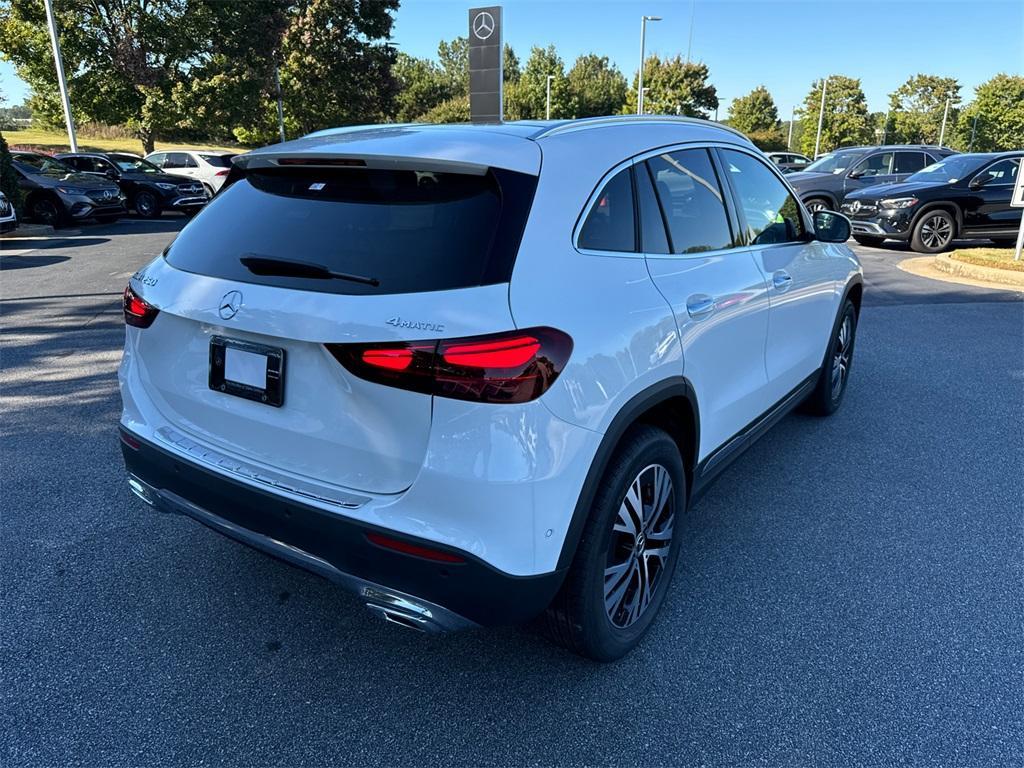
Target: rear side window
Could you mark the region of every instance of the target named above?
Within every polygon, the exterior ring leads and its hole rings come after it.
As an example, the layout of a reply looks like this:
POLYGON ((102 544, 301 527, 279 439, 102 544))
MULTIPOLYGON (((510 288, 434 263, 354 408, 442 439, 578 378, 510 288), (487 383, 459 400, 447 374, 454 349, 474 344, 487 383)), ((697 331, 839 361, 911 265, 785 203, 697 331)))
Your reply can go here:
POLYGON ((235 155, 228 154, 224 155, 199 153, 199 157, 201 158, 207 163, 213 166, 223 168, 231 168, 231 160, 235 155))
POLYGON ((896 152, 895 155, 893 173, 898 174, 904 174, 915 173, 925 167, 926 163, 926 157, 924 153, 920 152, 896 152))
POLYGON ((693 149, 661 154, 647 161, 668 227, 671 253, 688 254, 730 248, 733 242, 721 189, 706 149, 693 149))
POLYGON ((749 155, 734 150, 722 149, 721 153, 727 174, 736 192, 748 230, 748 234, 751 244, 764 245, 802 240, 806 232, 797 202, 786 186, 764 163, 749 155))
POLYGON ((493 168, 484 175, 348 168, 275 169, 252 170, 222 190, 181 233, 165 254, 170 265, 190 272, 246 282, 341 294, 387 294, 447 290, 508 281, 536 186, 536 177, 493 168))
POLYGON ((586 218, 578 240, 578 247, 584 249, 623 252, 632 252, 636 250, 635 213, 630 169, 626 168, 615 175, 604 187, 594 202, 586 218))

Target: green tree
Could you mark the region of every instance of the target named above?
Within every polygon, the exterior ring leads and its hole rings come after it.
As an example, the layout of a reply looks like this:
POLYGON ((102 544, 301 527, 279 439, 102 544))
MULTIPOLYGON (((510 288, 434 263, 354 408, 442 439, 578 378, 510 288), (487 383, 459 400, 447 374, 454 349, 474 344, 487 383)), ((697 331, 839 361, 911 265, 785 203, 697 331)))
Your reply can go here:
POLYGON ((620 70, 607 57, 594 54, 586 54, 578 57, 567 75, 567 83, 571 98, 571 114, 575 117, 587 117, 617 114, 621 112, 626 100, 627 82, 620 70))
MULTIPOLYGON (((645 113, 682 115, 707 119, 720 105, 715 87, 708 82, 709 72, 706 63, 686 62, 679 56, 663 59, 654 54, 646 60, 644 68, 644 86, 647 90, 644 99, 645 113)), ((628 114, 637 112, 638 73, 634 77, 632 87, 628 92, 623 112, 628 114)))
POLYGON ((944 78, 932 75, 915 74, 890 95, 890 119, 887 141, 898 143, 938 143, 947 98, 950 98, 950 109, 947 121, 947 136, 951 135, 960 102, 960 86, 956 78, 944 78))
POLYGON ((516 89, 511 94, 510 108, 505 113, 512 119, 543 119, 546 113, 548 75, 554 76, 551 85, 551 118, 562 118, 571 116, 572 102, 563 63, 552 44, 544 48, 534 46, 524 67, 516 89))
POLYGON ((418 118, 419 121, 427 123, 466 123, 470 121, 470 107, 468 95, 460 95, 442 102, 418 118))
POLYGON ((958 124, 954 143, 957 148, 966 150, 970 144, 972 129, 977 119, 973 150, 985 152, 1020 149, 1024 135, 1024 76, 1001 73, 977 87, 974 100, 963 110, 958 124))
MULTIPOLYGON (((844 146, 868 143, 872 141, 873 128, 867 108, 866 99, 860 85, 860 80, 840 75, 830 75, 826 91, 824 117, 819 152, 825 152, 844 146)), ((823 81, 819 80, 814 82, 799 113, 803 123, 800 144, 801 150, 808 155, 814 152, 823 81)))
POLYGON ((734 99, 729 109, 728 121, 729 125, 744 133, 773 131, 777 128, 779 121, 777 108, 771 95, 764 85, 759 85, 747 95, 734 99))
POLYGON ((393 71, 398 89, 395 99, 395 119, 399 122, 407 122, 415 120, 452 97, 444 72, 437 64, 428 59, 415 58, 404 53, 398 53, 393 71))

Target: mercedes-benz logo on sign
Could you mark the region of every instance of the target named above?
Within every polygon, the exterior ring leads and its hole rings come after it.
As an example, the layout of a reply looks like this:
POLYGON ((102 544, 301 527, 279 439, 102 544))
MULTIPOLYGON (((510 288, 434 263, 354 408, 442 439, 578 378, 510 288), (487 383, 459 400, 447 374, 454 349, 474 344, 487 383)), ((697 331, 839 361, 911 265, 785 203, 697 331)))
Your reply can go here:
POLYGON ((240 291, 235 290, 227 293, 222 297, 219 308, 219 314, 221 318, 227 320, 233 318, 242 306, 243 297, 240 291))
POLYGON ((482 11, 473 19, 472 28, 474 35, 481 40, 486 40, 493 34, 496 25, 492 14, 486 11, 482 11))

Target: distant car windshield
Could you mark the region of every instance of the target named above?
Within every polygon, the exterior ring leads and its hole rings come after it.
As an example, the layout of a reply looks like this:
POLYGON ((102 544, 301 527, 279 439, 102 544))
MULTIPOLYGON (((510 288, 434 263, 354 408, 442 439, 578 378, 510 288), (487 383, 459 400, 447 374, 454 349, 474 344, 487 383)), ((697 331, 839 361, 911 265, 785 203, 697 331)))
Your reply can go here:
POLYGON ((23 171, 30 174, 65 175, 75 173, 74 169, 54 158, 48 156, 25 153, 27 154, 15 154, 13 158, 16 165, 23 171))
POLYGON ((164 173, 158 167, 143 159, 129 155, 112 154, 108 156, 118 167, 122 172, 159 173, 164 173))
POLYGON ((216 167, 229 168, 231 165, 231 159, 237 155, 230 154, 213 154, 199 153, 199 156, 208 163, 216 167))
POLYGON ((852 152, 838 152, 826 154, 803 169, 806 172, 829 174, 837 174, 846 171, 860 155, 860 153, 852 152))
POLYGON ((945 158, 924 168, 908 177, 905 181, 912 182, 942 183, 953 184, 969 175, 990 158, 966 155, 954 155, 945 158))

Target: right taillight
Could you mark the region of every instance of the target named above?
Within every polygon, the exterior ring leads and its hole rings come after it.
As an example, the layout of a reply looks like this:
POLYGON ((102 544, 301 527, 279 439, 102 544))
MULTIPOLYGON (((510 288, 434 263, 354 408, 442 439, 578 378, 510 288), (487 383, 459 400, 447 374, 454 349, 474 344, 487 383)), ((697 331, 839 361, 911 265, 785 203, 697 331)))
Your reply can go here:
POLYGON ((347 369, 359 377, 370 381, 437 396, 488 403, 522 403, 538 398, 551 386, 566 364, 572 351, 572 340, 566 333, 551 328, 540 327, 489 335, 446 340, 371 344, 326 344, 327 349, 347 369))
POLYGON ((126 324, 140 328, 149 328, 160 311, 138 296, 129 284, 125 290, 123 296, 123 311, 126 324))

